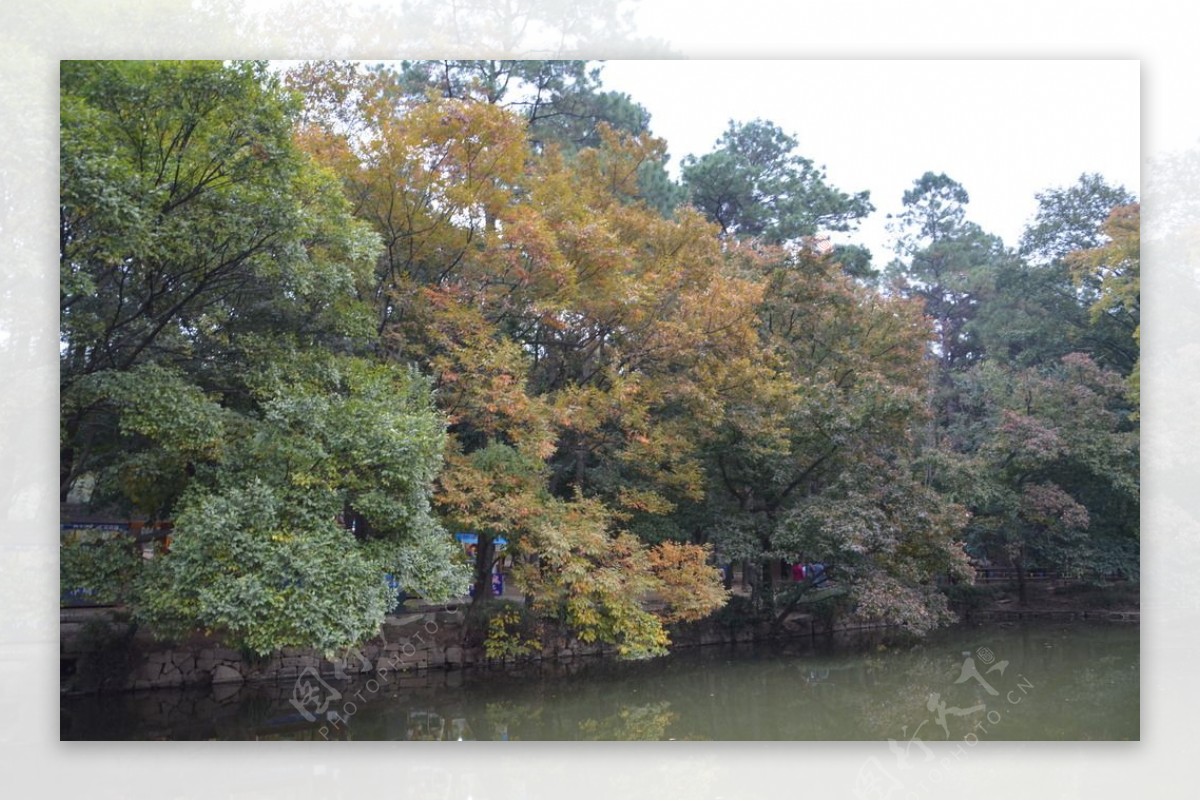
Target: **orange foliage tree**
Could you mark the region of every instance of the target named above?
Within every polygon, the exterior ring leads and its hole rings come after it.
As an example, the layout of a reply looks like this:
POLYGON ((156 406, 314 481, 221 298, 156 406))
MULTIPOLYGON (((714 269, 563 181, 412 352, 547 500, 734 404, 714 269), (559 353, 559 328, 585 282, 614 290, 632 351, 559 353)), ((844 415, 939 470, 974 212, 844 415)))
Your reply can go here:
POLYGON ((517 564, 511 578, 537 611, 571 625, 581 639, 613 644, 627 656, 659 653, 667 643, 665 621, 700 617, 721 606, 727 595, 702 546, 682 542, 652 546, 628 531, 635 517, 643 528, 673 511, 677 502, 702 498, 704 483, 697 450, 700 428, 720 417, 721 391, 711 380, 723 363, 740 358, 755 344, 754 312, 762 285, 728 273, 715 231, 698 215, 686 210, 670 221, 638 199, 638 166, 663 155, 661 142, 600 129, 601 145, 566 157, 552 145, 535 153, 522 120, 496 105, 471 100, 405 97, 384 73, 356 75, 311 67, 298 77, 310 95, 334 100, 310 111, 300 142, 342 176, 359 217, 370 221, 384 241, 374 289, 382 352, 392 359, 414 361, 434 376, 438 402, 450 421, 446 460, 435 503, 449 524, 480 534, 477 587, 492 566, 494 539, 503 535, 517 564), (666 602, 651 612, 647 600, 666 602))

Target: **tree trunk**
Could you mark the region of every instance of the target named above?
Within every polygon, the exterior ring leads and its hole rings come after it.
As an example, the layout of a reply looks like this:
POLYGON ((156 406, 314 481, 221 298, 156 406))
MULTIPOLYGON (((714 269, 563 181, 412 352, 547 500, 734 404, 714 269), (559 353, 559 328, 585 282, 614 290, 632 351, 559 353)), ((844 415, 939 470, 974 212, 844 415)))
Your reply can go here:
POLYGON ((488 599, 492 598, 491 571, 495 549, 493 537, 489 534, 480 533, 478 537, 473 570, 475 591, 471 606, 479 605, 488 599))
POLYGON ((774 615, 774 595, 772 571, 774 559, 768 559, 758 564, 759 570, 759 580, 755 587, 759 607, 765 609, 770 615, 774 615))
POLYGON ((1022 543, 1020 556, 1016 562, 1017 577, 1018 583, 1019 603, 1023 606, 1028 604, 1028 593, 1025 566, 1026 547, 1022 543))

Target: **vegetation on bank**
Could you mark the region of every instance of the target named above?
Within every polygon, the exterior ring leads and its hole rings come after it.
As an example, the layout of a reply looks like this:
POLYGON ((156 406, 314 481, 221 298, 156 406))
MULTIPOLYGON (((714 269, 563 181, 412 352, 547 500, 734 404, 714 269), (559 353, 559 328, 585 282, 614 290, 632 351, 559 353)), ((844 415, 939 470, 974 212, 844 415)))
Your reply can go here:
POLYGON ((842 192, 770 121, 733 122, 710 153, 685 158, 678 182, 666 172, 666 144, 651 135, 649 115, 631 97, 606 91, 586 62, 459 62, 382 65, 307 63, 282 76, 259 62, 63 62, 61 92, 61 501, 84 499, 91 513, 171 522, 170 551, 138 562, 84 542, 63 547, 63 588, 88 587, 128 603, 141 623, 168 636, 204 630, 260 654, 286 645, 341 648, 376 633, 400 586, 435 601, 486 585, 502 536, 522 603, 485 623, 497 653, 534 647, 537 620, 550 619, 632 657, 664 652, 668 625, 718 614, 775 617, 814 598, 772 580, 778 560, 826 562, 848 609, 923 632, 952 619, 946 588, 971 579, 971 559, 1080 577, 1138 576, 1138 207, 1134 196, 1094 175, 1038 195, 1039 212, 1015 248, 969 221, 967 190, 947 176, 926 172, 901 199, 894 258, 880 268, 864 247, 828 246, 825 233, 849 230, 874 208, 867 192, 842 192), (753 595, 731 607, 719 568, 737 562, 755 574, 753 595), (475 562, 468 563, 449 533, 477 533, 475 562))

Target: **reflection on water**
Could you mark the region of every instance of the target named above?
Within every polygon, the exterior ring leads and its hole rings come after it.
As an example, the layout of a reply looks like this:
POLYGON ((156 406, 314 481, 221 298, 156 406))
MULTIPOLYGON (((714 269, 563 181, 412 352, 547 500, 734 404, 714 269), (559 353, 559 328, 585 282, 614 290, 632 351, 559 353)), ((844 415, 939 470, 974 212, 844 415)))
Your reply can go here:
POLYGON ((987 740, 1118 740, 1139 738, 1139 632, 1135 625, 1072 624, 962 626, 916 641, 897 634, 821 637, 768 645, 715 646, 682 650, 662 659, 629 663, 595 659, 530 665, 507 671, 476 669, 389 675, 333 684, 318 679, 305 682, 62 699, 62 739, 617 740, 913 740, 960 740, 970 733, 987 740))

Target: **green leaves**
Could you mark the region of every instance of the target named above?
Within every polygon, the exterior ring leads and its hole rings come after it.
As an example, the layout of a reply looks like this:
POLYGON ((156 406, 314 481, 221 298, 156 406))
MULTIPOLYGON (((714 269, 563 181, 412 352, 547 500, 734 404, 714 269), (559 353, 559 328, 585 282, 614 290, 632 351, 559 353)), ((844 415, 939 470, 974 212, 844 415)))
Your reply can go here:
POLYGON ((260 64, 195 62, 68 62, 63 67, 61 243, 64 386, 78 376, 104 369, 124 370, 145 360, 183 363, 211 356, 238 333, 286 325, 295 333, 309 332, 347 310, 342 298, 352 297, 378 244, 351 215, 335 181, 314 168, 292 143, 291 102, 260 64))
POLYGON ((975 511, 970 532, 975 549, 1075 575, 1097 575, 1118 556, 1127 567, 1136 567, 1125 557, 1136 552, 1138 531, 1130 510, 1136 509, 1138 492, 1137 439, 1126 427, 1122 382, 1117 374, 1102 369, 1084 354, 1071 354, 1056 365, 1017 371, 988 363, 963 376, 962 383, 981 404, 962 416, 977 419, 978 431, 961 440, 974 463, 971 469, 975 480, 964 497, 975 511))
POLYGON ((720 227, 723 234, 748 238, 759 237, 770 243, 793 241, 825 231, 848 231, 857 221, 874 210, 865 191, 851 196, 828 185, 823 170, 816 167, 813 162, 794 153, 798 142, 769 121, 755 120, 740 124, 731 121, 728 129, 718 141, 713 152, 699 157, 688 156, 681 163, 682 179, 692 204, 720 227))
MULTIPOLYGON (((352 644, 375 633, 392 601, 383 573, 396 575, 401 585, 436 600, 464 592, 466 572, 454 562, 452 540, 430 514, 429 486, 440 464, 445 425, 431 405, 428 381, 411 370, 354 359, 311 354, 287 365, 273 363, 256 382, 260 413, 239 419, 241 437, 223 442, 219 457, 200 467, 176 506, 172 550, 153 562, 141 590, 137 613, 155 629, 167 633, 198 629, 218 631, 224 638, 262 653, 286 645, 310 645, 330 649, 352 644), (338 522, 348 509, 363 523, 358 539, 338 522)), ((170 436, 157 442, 169 454, 177 445, 170 436)))
POLYGON ((131 602, 140 618, 162 633, 215 630, 231 642, 261 652, 284 645, 347 646, 375 632, 392 600, 383 573, 434 599, 463 591, 466 573, 452 561, 452 542, 430 514, 430 485, 441 467, 445 421, 433 408, 430 383, 411 368, 380 363, 371 353, 378 333, 369 298, 380 237, 352 214, 338 177, 295 147, 294 126, 299 106, 262 64, 203 62, 68 62, 63 65, 61 249, 62 276, 62 492, 87 473, 97 477, 96 506, 175 521, 173 549, 152 561, 131 602), (355 520, 357 537, 337 521, 355 520))
POLYGON ((160 633, 180 636, 198 628, 218 633, 228 642, 264 654, 286 645, 324 648, 327 652, 359 642, 375 633, 394 600, 378 564, 367 556, 351 534, 330 517, 321 522, 293 509, 287 495, 263 482, 252 480, 243 486, 214 491, 193 489, 178 508, 170 553, 147 564, 139 595, 137 617, 160 633))

